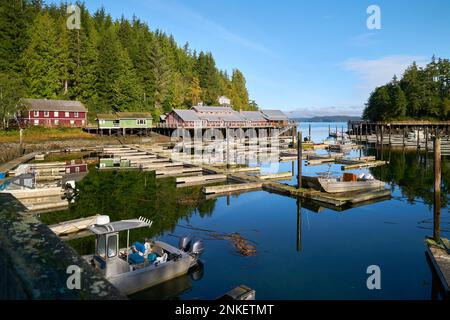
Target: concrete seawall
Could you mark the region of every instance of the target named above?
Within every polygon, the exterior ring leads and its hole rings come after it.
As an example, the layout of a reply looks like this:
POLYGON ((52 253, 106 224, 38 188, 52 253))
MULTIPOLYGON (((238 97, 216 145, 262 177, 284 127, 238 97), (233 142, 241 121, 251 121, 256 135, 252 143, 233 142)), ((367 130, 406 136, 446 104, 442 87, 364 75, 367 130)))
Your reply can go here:
POLYGON ((125 297, 71 248, 54 234, 48 227, 29 214, 23 214, 26 209, 12 195, 0 193, 0 299, 90 299, 127 299, 125 297), (69 289, 66 283, 71 274, 67 272, 67 268, 72 265, 79 266, 82 270, 80 279, 81 289, 69 289))

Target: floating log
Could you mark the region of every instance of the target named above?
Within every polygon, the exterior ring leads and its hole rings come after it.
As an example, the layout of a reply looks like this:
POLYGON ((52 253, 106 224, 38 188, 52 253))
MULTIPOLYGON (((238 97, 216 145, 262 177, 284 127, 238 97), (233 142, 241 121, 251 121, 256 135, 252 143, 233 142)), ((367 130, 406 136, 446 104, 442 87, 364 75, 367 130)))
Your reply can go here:
POLYGON ((251 183, 232 184, 220 186, 203 187, 202 191, 206 194, 213 194, 224 193, 240 191, 247 190, 251 190, 258 189, 262 188, 262 183, 260 182, 249 182, 251 183))

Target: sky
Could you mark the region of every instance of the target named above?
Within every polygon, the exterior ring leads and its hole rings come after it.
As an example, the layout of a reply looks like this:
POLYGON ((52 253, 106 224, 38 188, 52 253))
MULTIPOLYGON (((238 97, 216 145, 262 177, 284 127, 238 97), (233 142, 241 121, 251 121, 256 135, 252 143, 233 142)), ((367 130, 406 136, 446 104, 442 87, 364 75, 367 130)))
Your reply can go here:
POLYGON ((115 18, 136 16, 147 23, 152 30, 159 29, 173 35, 180 46, 189 41, 191 49, 211 51, 218 67, 231 73, 233 68, 239 68, 245 75, 250 98, 255 100, 262 109, 280 109, 293 115, 303 117, 327 115, 360 115, 371 91, 376 87, 385 84, 396 74, 400 76, 408 65, 415 61, 420 65, 425 65, 433 55, 444 58, 450 58, 449 28, 450 1, 446 0, 371 0, 310 1, 300 0, 110 0, 85 0, 86 5, 91 13, 102 6, 115 18), (368 29, 367 20, 373 21, 373 11, 367 12, 369 5, 377 5, 380 10, 380 29, 368 29))

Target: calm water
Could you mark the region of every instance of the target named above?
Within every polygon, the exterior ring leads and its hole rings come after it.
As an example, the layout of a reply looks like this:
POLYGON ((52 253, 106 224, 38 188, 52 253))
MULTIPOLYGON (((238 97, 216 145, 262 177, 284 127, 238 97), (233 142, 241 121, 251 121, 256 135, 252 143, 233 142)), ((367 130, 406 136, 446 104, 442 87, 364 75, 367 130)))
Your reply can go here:
MULTIPOLYGON (((151 229, 132 231, 132 239, 141 239, 146 236, 152 236, 176 245, 178 236, 189 234, 204 239, 206 250, 202 257, 205 266, 195 272, 142 292, 132 297, 142 299, 168 298, 173 299, 214 299, 237 285, 244 284, 256 290, 257 299, 430 299, 434 291, 432 284, 432 273, 425 254, 424 237, 432 235, 433 218, 433 175, 432 158, 416 152, 390 151, 384 150, 383 159, 392 161, 390 166, 370 169, 371 173, 389 184, 392 189, 392 199, 338 212, 318 205, 263 191, 247 193, 241 195, 205 200, 200 193, 200 188, 175 189, 173 179, 157 180, 149 173, 112 173, 92 171, 80 186, 81 194, 76 204, 66 211, 41 215, 44 222, 51 223, 97 214, 109 214, 113 220, 145 216, 155 221, 151 229), (256 256, 244 257, 238 254, 230 242, 212 237, 215 233, 237 233, 256 243, 257 252, 256 256), (381 269, 381 290, 368 290, 366 286, 368 265, 378 265, 381 269), (213 232, 201 231, 197 229, 205 229, 213 232)), ((447 196, 450 179, 450 159, 446 158, 443 164, 443 204, 441 224, 442 236, 449 236, 450 215, 447 209, 447 196)), ((68 241, 81 254, 93 252, 93 237, 68 241)), ((304 175, 313 175, 317 172, 330 171, 340 172, 340 165, 303 166, 304 175)), ((320 141, 328 134, 328 124, 313 123, 313 140, 320 141)), ((279 164, 279 171, 295 170, 297 164, 288 162, 279 164)), ((369 150, 370 154, 381 156, 380 151, 369 150)), ((300 127, 307 135, 307 123, 300 127)), ((294 178, 284 183, 296 184, 294 178)))

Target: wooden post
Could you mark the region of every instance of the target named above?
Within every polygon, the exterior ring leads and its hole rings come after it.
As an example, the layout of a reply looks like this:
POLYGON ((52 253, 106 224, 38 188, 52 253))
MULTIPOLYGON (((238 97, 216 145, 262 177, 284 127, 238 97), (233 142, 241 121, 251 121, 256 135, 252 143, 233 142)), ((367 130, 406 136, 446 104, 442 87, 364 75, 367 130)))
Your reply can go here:
POLYGON ((417 130, 417 149, 420 150, 420 134, 419 136, 420 132, 420 126, 417 130))
POLYGON ((381 129, 380 127, 381 132, 380 133, 381 147, 383 147, 384 133, 384 125, 381 125, 381 129))
POLYGON ((230 128, 226 127, 226 136, 227 146, 226 163, 227 171, 229 168, 229 150, 230 144, 229 133, 229 129, 230 128))
POLYGON ((301 203, 300 199, 297 199, 297 234, 296 249, 299 253, 300 252, 302 248, 301 241, 301 203))
POLYGON ((309 140, 307 141, 311 141, 311 124, 309 124, 309 133, 308 138, 309 140))
POLYGON ((389 147, 391 147, 391 138, 392 132, 391 134, 392 128, 390 124, 389 126, 389 147))
POLYGON ((302 132, 300 131, 298 132, 297 141, 297 180, 298 184, 297 188, 300 189, 302 186, 302 132))
POLYGON ((344 130, 342 125, 341 130, 341 140, 343 143, 344 139, 344 130))
POLYGON ((329 131, 328 129, 329 137, 331 134, 331 126, 329 123, 329 129, 328 127, 329 131))
POLYGON ((405 139, 406 129, 407 128, 403 127, 403 147, 405 147, 405 139))
POLYGON ((434 223, 433 232, 433 237, 435 241, 440 241, 440 224, 441 190, 441 138, 438 136, 436 136, 434 142, 434 217, 433 219, 434 223))
POLYGON ((20 147, 20 154, 24 153, 23 152, 23 128, 20 128, 19 132, 20 138, 19 149, 20 147))
POLYGON ((368 143, 368 125, 366 121, 365 133, 366 143, 366 147, 368 143))
POLYGON ((425 149, 427 153, 428 151, 428 127, 425 127, 425 149))

